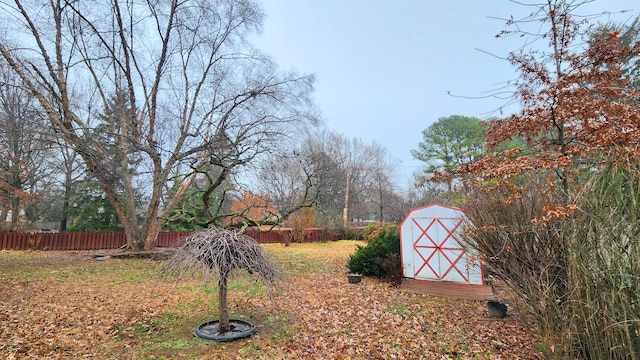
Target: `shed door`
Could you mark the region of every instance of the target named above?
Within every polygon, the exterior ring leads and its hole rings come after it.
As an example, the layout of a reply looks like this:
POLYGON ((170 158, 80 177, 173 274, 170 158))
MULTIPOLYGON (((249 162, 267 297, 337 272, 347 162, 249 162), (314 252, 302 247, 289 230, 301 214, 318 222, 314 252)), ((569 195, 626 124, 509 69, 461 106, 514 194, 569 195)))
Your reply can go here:
POLYGON ((416 279, 437 280, 443 280, 469 283, 469 278, 465 250, 457 238, 463 219, 459 218, 412 218, 413 224, 413 253, 414 275, 416 279))

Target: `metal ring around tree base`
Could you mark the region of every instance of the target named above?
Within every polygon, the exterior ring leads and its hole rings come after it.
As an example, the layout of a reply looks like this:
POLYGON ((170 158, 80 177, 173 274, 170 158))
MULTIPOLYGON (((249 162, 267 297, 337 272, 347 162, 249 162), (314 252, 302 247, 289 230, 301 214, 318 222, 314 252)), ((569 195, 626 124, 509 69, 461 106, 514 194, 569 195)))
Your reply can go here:
POLYGON ((224 342, 247 337, 253 335, 258 329, 251 323, 247 321, 235 319, 231 319, 229 320, 231 331, 220 333, 218 330, 219 320, 214 320, 202 323, 195 329, 194 334, 197 337, 204 339, 224 342))

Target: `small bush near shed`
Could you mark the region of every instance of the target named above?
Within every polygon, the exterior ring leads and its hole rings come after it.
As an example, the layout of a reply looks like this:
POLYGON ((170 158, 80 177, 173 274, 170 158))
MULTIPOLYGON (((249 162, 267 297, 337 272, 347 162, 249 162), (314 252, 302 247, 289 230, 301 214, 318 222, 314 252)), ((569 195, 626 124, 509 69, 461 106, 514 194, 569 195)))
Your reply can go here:
POLYGON ((366 276, 371 276, 393 280, 401 273, 400 254, 400 235, 396 226, 382 228, 368 243, 366 246, 357 246, 355 253, 351 255, 348 261, 347 266, 351 273, 357 273, 366 276))

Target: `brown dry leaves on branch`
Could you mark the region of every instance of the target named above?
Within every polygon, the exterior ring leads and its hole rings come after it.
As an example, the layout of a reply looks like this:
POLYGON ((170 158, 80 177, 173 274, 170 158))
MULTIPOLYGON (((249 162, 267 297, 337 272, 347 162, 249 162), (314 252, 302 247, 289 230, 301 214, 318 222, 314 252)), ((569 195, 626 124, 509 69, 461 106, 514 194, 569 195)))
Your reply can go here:
POLYGON ((235 317, 248 318, 258 326, 258 333, 251 338, 227 343, 218 343, 193 338, 192 331, 199 323, 216 317, 213 295, 204 291, 201 279, 184 280, 178 287, 171 280, 154 276, 161 265, 149 260, 114 260, 99 262, 92 260, 88 253, 34 252, 30 253, 0 252, 0 358, 116 358, 120 359, 159 358, 286 359, 538 359, 531 340, 516 315, 499 320, 488 317, 484 302, 431 297, 402 291, 387 284, 366 278, 360 284, 348 284, 346 277, 345 261, 355 247, 355 242, 343 242, 327 244, 297 244, 286 248, 278 243, 266 247, 284 273, 273 301, 260 291, 254 291, 255 279, 241 276, 235 278, 241 285, 230 292, 230 308, 235 317))

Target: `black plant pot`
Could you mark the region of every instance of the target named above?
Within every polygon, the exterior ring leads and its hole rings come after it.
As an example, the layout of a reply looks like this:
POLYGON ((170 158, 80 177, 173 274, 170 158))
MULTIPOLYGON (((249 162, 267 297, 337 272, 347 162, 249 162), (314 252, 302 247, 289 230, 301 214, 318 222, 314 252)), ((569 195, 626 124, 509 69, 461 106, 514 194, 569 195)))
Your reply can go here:
POLYGON ((219 333, 219 320, 213 320, 200 324, 194 331, 195 336, 204 339, 223 342, 248 337, 255 333, 257 329, 253 324, 247 321, 235 319, 229 319, 231 331, 219 333))
POLYGON ((506 317, 508 308, 507 304, 501 303, 497 301, 493 301, 491 300, 487 302, 487 309, 489 313, 492 317, 501 318, 502 318, 506 317))
POLYGON ((359 274, 348 274, 348 282, 351 283, 358 283, 362 280, 362 276, 359 274))

